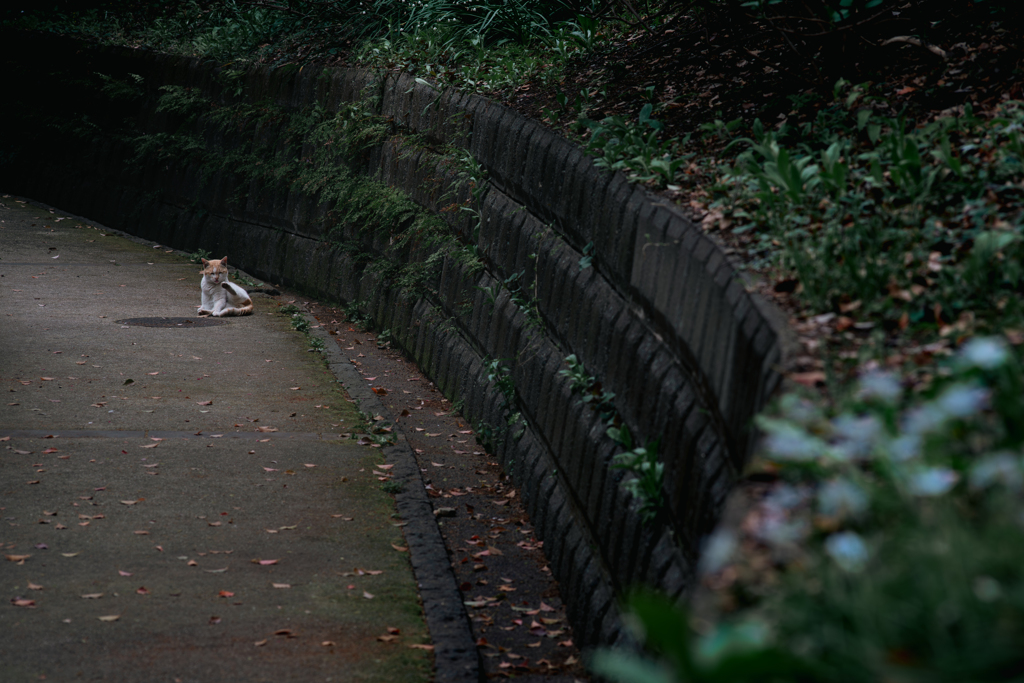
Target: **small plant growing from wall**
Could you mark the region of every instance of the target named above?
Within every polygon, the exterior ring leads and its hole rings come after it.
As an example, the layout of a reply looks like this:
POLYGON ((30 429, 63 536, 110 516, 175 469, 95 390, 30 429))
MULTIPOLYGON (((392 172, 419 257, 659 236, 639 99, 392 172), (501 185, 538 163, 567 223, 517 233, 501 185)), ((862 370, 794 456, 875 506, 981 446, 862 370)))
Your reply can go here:
POLYGON ((632 435, 629 429, 624 424, 619 427, 610 427, 607 431, 608 436, 628 450, 613 457, 613 468, 625 470, 635 476, 625 478, 620 485, 638 501, 638 511, 644 524, 652 522, 658 515, 664 503, 662 489, 664 478, 664 464, 659 461, 657 456, 659 444, 658 439, 639 446, 634 446, 632 435))
POLYGON ((508 367, 503 364, 501 359, 491 359, 486 362, 487 380, 495 385, 502 396, 502 411, 509 415, 507 422, 510 427, 519 421, 521 414, 517 411, 513 412, 516 402, 515 382, 508 367))
POLYGON ((568 379, 572 393, 581 395, 581 401, 596 411, 607 426, 607 435, 628 450, 613 457, 613 468, 626 470, 635 476, 624 479, 622 486, 639 502, 639 513, 645 524, 655 519, 663 505, 662 487, 664 479, 664 465, 658 461, 658 439, 641 446, 634 446, 632 434, 615 409, 613 402, 615 394, 602 389, 600 382, 586 371, 585 367, 574 353, 564 359, 568 367, 559 371, 559 375, 568 379))

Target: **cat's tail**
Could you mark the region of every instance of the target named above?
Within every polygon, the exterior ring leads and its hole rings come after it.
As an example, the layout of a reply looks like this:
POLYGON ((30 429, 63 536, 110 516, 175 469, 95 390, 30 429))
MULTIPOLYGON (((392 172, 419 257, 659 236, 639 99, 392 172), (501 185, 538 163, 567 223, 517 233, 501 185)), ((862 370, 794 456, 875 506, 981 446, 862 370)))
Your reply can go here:
POLYGON ((229 307, 225 308, 217 314, 219 317, 232 316, 243 316, 252 314, 253 310, 253 306, 250 299, 247 304, 236 307, 229 307))

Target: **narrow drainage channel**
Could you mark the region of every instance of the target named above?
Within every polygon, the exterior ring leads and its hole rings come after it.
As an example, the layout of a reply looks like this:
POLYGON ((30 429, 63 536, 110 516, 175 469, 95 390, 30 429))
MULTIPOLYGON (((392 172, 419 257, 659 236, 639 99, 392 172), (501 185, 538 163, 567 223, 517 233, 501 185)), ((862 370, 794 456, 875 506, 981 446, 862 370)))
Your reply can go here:
MULTIPOLYGON (((519 494, 496 460, 477 439, 473 429, 416 365, 388 344, 386 338, 348 321, 342 309, 309 300, 296 301, 312 315, 310 332, 324 340, 324 357, 351 397, 359 401, 361 410, 380 424, 391 424, 398 443, 384 451, 389 459, 406 464, 406 489, 395 496, 410 544, 416 535, 409 510, 437 521, 429 535, 437 539, 421 557, 442 566, 421 567, 412 554, 418 581, 422 569, 447 588, 436 593, 445 604, 444 615, 467 622, 480 659, 481 679, 528 676, 531 682, 570 683, 588 680, 558 588, 519 494), (441 568, 455 580, 435 576, 441 568)), ((442 654, 438 653, 438 681, 442 680, 442 654)), ((427 595, 423 595, 429 625, 431 616, 427 595)), ((395 481, 401 477, 395 465, 395 481)))

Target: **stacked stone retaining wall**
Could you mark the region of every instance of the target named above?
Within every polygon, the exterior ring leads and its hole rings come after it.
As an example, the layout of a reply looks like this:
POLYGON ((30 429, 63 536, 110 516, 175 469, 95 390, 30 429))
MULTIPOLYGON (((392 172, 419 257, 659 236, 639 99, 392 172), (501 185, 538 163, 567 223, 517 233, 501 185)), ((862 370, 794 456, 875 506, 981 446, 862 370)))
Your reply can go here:
MULTIPOLYGON (((330 204, 288 185, 266 186, 223 172, 210 176, 198 164, 171 165, 152 158, 139 168, 130 142, 106 134, 41 158, 20 152, 8 153, 2 169, 3 190, 39 199, 133 234, 188 251, 203 249, 258 277, 331 300, 365 303, 376 328, 386 330, 472 422, 495 428, 494 451, 519 486, 562 591, 580 644, 613 643, 624 639, 615 595, 640 582, 681 598, 692 583, 697 555, 753 445, 752 419, 776 387, 785 334, 774 312, 748 290, 721 250, 671 204, 596 166, 580 147, 499 103, 452 90, 438 91, 404 74, 380 75, 361 69, 251 69, 228 83, 216 64, 139 50, 94 47, 72 40, 22 35, 8 36, 7 73, 33 69, 44 80, 47 64, 60 64, 63 74, 140 74, 152 95, 158 85, 190 86, 218 101, 270 102, 293 112, 318 105, 331 112, 354 100, 367 103, 405 132, 368 151, 362 170, 407 193, 421 206, 441 213, 465 245, 475 244, 485 267, 448 257, 422 292, 400 290, 328 238, 330 204), (654 523, 644 525, 611 460, 622 448, 606 435, 607 425, 559 373, 572 353, 614 398, 614 408, 640 444, 658 440, 665 469, 663 510, 654 523), (470 187, 428 148, 467 150, 487 174, 488 184, 479 206, 479 223, 464 212, 441 210, 470 198, 470 187), (491 359, 501 359, 515 381, 512 399, 488 378, 491 359), (532 316, 503 284, 517 274, 534 297, 532 316)), ((154 112, 155 96, 128 113, 151 133, 180 125, 173 114, 154 112)), ((388 237, 380 234, 364 245, 380 252, 388 237)), ((230 134, 208 143, 229 150, 230 134)), ((344 228, 356 239, 359 227, 344 228)), ((304 140, 292 144, 302 155, 304 140)))

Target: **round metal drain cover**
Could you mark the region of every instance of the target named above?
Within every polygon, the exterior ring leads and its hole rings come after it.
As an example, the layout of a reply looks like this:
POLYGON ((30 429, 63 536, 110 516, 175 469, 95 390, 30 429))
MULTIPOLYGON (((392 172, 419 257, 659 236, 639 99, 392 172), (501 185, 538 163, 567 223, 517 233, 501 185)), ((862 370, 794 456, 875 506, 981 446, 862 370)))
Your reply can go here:
POLYGON ((126 319, 115 321, 119 324, 129 326, 137 326, 163 328, 190 328, 212 326, 225 324, 228 321, 218 318, 207 317, 197 318, 169 317, 147 317, 143 318, 136 318, 126 319))

